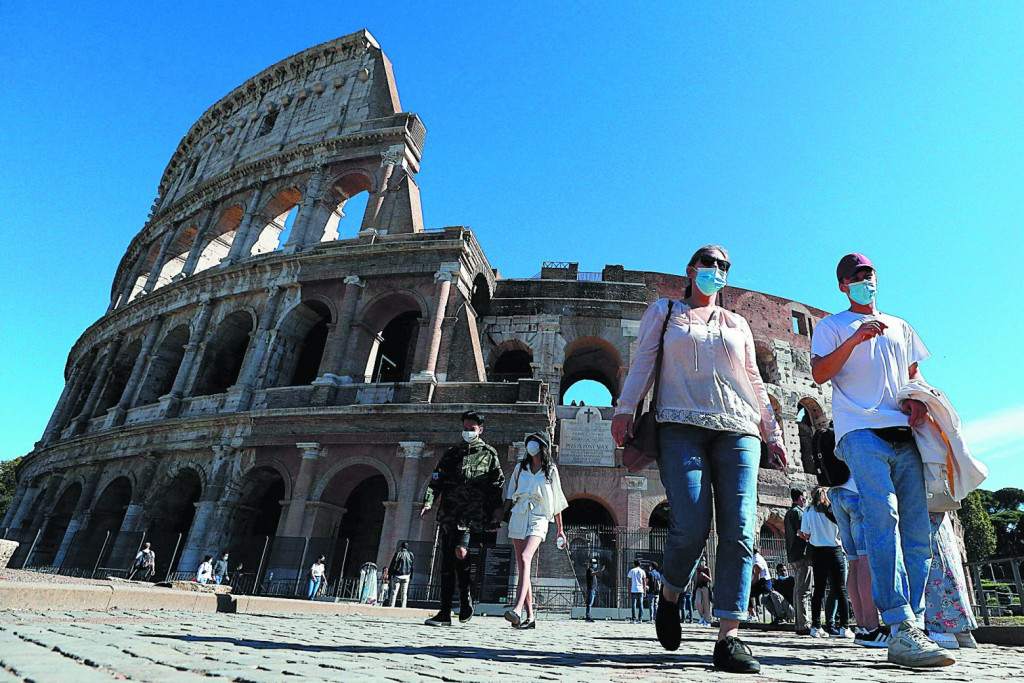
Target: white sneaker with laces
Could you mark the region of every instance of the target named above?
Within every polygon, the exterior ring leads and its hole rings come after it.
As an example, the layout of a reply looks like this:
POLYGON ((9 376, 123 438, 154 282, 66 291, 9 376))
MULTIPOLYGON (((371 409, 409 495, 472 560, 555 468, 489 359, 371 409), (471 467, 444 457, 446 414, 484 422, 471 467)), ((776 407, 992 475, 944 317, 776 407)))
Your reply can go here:
POLYGON ((929 639, 922 630, 909 622, 904 622, 892 635, 888 643, 888 662, 911 668, 925 668, 949 666, 955 663, 955 659, 945 650, 929 639))
POLYGON ((968 631, 964 633, 955 633, 954 635, 960 648, 977 649, 978 644, 972 633, 968 631))
POLYGON ((954 634, 950 633, 928 632, 928 638, 941 647, 947 649, 954 650, 959 649, 958 641, 954 634))

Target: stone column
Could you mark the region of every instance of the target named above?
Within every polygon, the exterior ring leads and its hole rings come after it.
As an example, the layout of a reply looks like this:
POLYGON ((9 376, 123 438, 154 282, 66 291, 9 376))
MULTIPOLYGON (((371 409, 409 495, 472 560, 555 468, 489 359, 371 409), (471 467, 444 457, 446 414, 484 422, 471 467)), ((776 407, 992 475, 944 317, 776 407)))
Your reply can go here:
POLYGON ((48 480, 41 504, 35 507, 30 512, 30 523, 27 525, 29 529, 38 530, 43 522, 52 510, 55 502, 57 493, 65 476, 63 472, 53 472, 48 480))
POLYGON ((201 228, 198 230, 181 272, 174 276, 174 280, 181 279, 193 275, 197 266, 202 253, 203 241, 211 227, 215 214, 211 205, 206 207, 208 213, 204 218, 201 228))
POLYGON ((140 352, 136 360, 128 381, 116 406, 109 411, 110 417, 106 427, 120 426, 124 424, 127 412, 134 404, 137 395, 144 375, 153 360, 153 348, 161 330, 163 321, 162 316, 157 316, 150 323, 146 332, 140 352))
POLYGON ((148 253, 149 246, 147 245, 138 258, 132 269, 128 274, 127 281, 123 283, 118 293, 113 299, 108 309, 108 313, 116 308, 119 303, 128 303, 136 282, 142 270, 145 254, 148 253))
POLYGON ((249 254, 243 253, 249 240, 249 236, 253 219, 258 214, 263 187, 262 182, 256 188, 246 210, 231 246, 228 256, 224 260, 221 265, 231 265, 247 257, 249 254))
POLYGON ((186 389, 192 385, 195 372, 197 368, 196 359, 201 346, 204 342, 205 334, 214 310, 215 301, 211 298, 203 301, 193 330, 187 344, 171 390, 167 397, 160 401, 166 401, 166 406, 163 411, 165 417, 176 417, 180 411, 180 403, 186 389))
POLYGON ((323 456, 323 450, 318 442, 300 442, 295 444, 301 455, 300 467, 293 486, 292 495, 283 527, 282 536, 300 536, 304 524, 306 506, 317 467, 317 461, 323 456))
POLYGON ((307 234, 310 225, 312 216, 317 204, 323 196, 323 186, 324 174, 322 169, 317 169, 311 176, 306 186, 306 191, 301 201, 299 211, 293 224, 289 240, 283 245, 285 253, 292 253, 308 242, 307 234))
POLYGON ((228 550, 226 546, 227 525, 231 510, 229 505, 222 500, 226 486, 230 479, 232 470, 239 456, 239 450, 227 445, 216 445, 212 447, 213 459, 210 477, 196 507, 196 512, 179 560, 179 567, 193 568, 198 565, 203 554, 212 554, 228 550))
POLYGON ((351 336, 352 323, 360 295, 361 288, 365 287, 365 282, 355 275, 345 277, 344 304, 337 322, 334 326, 327 341, 325 351, 318 372, 318 377, 313 383, 313 395, 311 400, 313 405, 327 405, 333 401, 337 392, 337 387, 341 384, 355 380, 351 375, 344 375, 343 365, 351 336))
POLYGON ((384 501, 383 504, 385 511, 378 551, 377 560, 378 567, 387 567, 392 555, 395 551, 397 547, 396 522, 396 514, 398 501, 384 501))
POLYGON ((74 365, 61 395, 41 438, 40 443, 45 445, 53 441, 65 421, 65 415, 69 405, 73 406, 81 389, 80 383, 83 376, 80 365, 74 365))
POLYGON ((137 470, 135 487, 132 492, 131 500, 124 517, 119 532, 140 532, 145 531, 145 502, 149 500, 150 488, 160 463, 160 456, 153 451, 142 456, 142 466, 137 470))
POLYGON ((27 499, 29 492, 34 490, 33 496, 38 494, 38 490, 26 484, 17 487, 13 500, 2 521, 0 527, 7 529, 11 529, 16 528, 16 521, 20 521, 21 513, 21 503, 27 499))
POLYGON ((160 273, 163 267, 167 252, 177 233, 177 227, 172 226, 168 231, 163 240, 146 282, 143 289, 146 294, 151 293, 155 289, 160 273))
POLYGON ((231 392, 234 396, 231 401, 235 410, 247 410, 251 404, 251 399, 261 372, 266 370, 265 360, 271 343, 275 336, 276 313, 281 299, 287 287, 274 286, 267 289, 268 295, 258 326, 254 333, 254 339, 240 369, 238 379, 231 392))
POLYGON ((123 341, 123 334, 117 334, 107 346, 107 352, 87 399, 80 414, 76 416, 73 425, 75 434, 81 433, 90 419, 98 401, 107 382, 110 369, 123 341))
POLYGON ((437 303, 431 321, 430 334, 427 346, 427 357, 425 367, 412 378, 413 382, 422 386, 413 388, 413 402, 430 402, 436 380, 435 372, 441 344, 441 340, 449 296, 451 291, 452 281, 458 278, 460 267, 458 263, 443 263, 440 270, 435 274, 436 286, 434 299, 437 303))
POLYGON ((94 471, 90 472, 90 476, 86 480, 63 538, 52 562, 54 566, 59 566, 63 563, 74 537, 78 530, 88 527, 95 491, 99 482, 103 475, 103 468, 98 468, 94 471))
POLYGON ((627 475, 623 477, 621 486, 626 492, 626 528, 634 529, 642 526, 646 526, 642 517, 642 508, 643 492, 647 490, 647 477, 639 475, 627 475))

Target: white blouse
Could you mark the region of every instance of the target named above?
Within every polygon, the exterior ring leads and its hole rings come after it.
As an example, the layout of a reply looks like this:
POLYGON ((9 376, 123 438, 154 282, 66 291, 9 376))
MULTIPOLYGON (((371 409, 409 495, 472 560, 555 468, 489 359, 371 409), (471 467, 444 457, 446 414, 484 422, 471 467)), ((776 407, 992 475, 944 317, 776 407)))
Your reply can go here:
POLYGON ((529 467, 523 469, 519 462, 515 467, 511 476, 508 480, 506 490, 506 499, 512 500, 516 505, 523 503, 533 503, 533 513, 543 515, 549 522, 554 520, 554 516, 564 510, 568 505, 563 493, 557 468, 553 463, 551 467, 551 479, 547 480, 543 468, 535 474, 531 472, 529 467))
MULTIPOLYGON (((675 301, 665 334, 664 351, 656 417, 659 422, 677 422, 723 431, 732 431, 759 436, 770 442, 782 442, 782 431, 776 419, 757 366, 753 337, 747 322, 742 316, 719 307, 714 308, 708 323, 691 313, 691 307, 683 301, 675 301)), ((660 299, 648 308, 641 321, 636 352, 614 414, 632 414, 653 385, 655 365, 663 322, 668 311, 669 299, 660 299)))

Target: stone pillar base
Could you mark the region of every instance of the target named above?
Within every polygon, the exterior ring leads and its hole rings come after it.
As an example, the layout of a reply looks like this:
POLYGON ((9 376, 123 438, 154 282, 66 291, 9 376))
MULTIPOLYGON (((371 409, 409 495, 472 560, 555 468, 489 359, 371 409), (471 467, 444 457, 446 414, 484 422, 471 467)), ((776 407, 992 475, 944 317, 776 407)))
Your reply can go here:
POLYGON ((6 540, 0 540, 0 571, 6 568, 8 563, 20 544, 18 542, 6 540))
POLYGON ((158 400, 161 405, 160 414, 163 418, 173 418, 178 416, 181 411, 181 397, 170 394, 160 397, 158 400))
POLYGON ((108 415, 105 424, 105 428, 109 429, 115 427, 122 426, 125 422, 127 414, 127 410, 124 408, 116 406, 108 410, 108 415))
POLYGON ((428 403, 432 402, 433 394, 437 384, 436 378, 432 372, 425 371, 415 374, 411 379, 412 386, 411 391, 411 402, 416 403, 428 403))
POLYGON ((229 389, 226 397, 220 412, 238 412, 248 410, 251 404, 254 391, 248 387, 241 387, 237 386, 229 389))

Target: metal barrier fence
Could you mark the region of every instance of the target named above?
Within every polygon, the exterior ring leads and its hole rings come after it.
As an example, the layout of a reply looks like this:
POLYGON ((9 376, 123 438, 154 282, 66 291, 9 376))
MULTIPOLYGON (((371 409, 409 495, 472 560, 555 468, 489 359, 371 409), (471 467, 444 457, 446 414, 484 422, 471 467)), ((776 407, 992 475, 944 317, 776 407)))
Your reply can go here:
POLYGON ((1024 566, 1024 556, 965 563, 967 574, 973 586, 972 600, 975 615, 981 617, 985 625, 989 625, 992 617, 1024 617, 1024 583, 1022 583, 1022 566, 1024 566))

